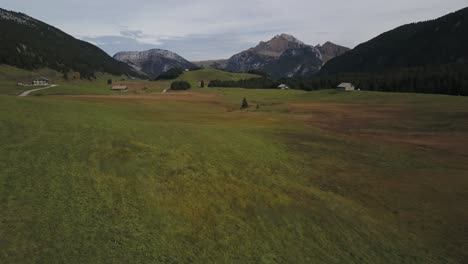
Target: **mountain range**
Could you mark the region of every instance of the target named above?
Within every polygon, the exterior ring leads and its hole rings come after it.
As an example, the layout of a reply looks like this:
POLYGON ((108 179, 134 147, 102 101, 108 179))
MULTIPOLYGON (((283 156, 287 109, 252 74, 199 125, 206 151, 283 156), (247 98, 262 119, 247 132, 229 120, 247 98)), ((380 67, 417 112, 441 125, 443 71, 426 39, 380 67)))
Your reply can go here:
POLYGON ((226 61, 219 63, 219 61, 214 61, 219 65, 211 65, 217 68, 235 72, 263 71, 273 77, 298 77, 311 75, 318 72, 327 61, 350 50, 349 48, 344 47, 328 42, 323 45, 314 46, 308 45, 291 35, 286 34, 282 34, 276 36, 270 40, 265 42, 261 42, 254 47, 234 55, 226 61))
POLYGON ((0 64, 6 64, 26 69, 35 69, 47 67, 65 73, 72 71, 76 71, 80 72, 82 77, 87 78, 93 77, 95 72, 105 72, 117 75, 123 75, 140 77, 144 77, 126 64, 115 60, 106 53, 97 47, 89 43, 76 39, 60 30, 24 14, 0 9, 0 64))
POLYGON ((141 52, 135 51, 117 53, 114 58, 118 60, 129 64, 136 70, 147 74, 152 77, 156 77, 160 74, 173 68, 179 68, 210 67, 233 72, 242 72, 257 71, 266 73, 272 77, 276 78, 283 77, 296 77, 309 76, 318 72, 327 61, 348 51, 350 49, 328 42, 323 45, 313 46, 308 45, 288 34, 282 34, 276 36, 270 40, 265 42, 261 42, 255 47, 239 53, 226 60, 218 60, 194 62, 194 63, 188 61, 177 54, 166 50, 155 49, 141 52))
MULTIPOLYGON (((60 30, 24 14, 0 9, 0 63, 26 69, 50 68, 65 73, 78 70, 83 78, 92 78, 95 72, 100 72, 145 78, 153 78, 173 68, 194 68, 198 65, 236 72, 248 72, 267 73, 271 78, 294 77, 312 77, 327 78, 335 76, 360 83, 366 89, 388 90, 397 87, 399 91, 409 91, 457 94, 465 94, 464 89, 468 80, 461 77, 468 76, 468 7, 434 20, 405 25, 384 33, 358 46, 352 50, 329 42, 315 46, 309 45, 288 34, 280 34, 254 47, 234 55, 227 60, 205 61, 193 63, 170 51, 157 49, 140 52, 136 51, 119 52, 113 58, 97 47, 89 43, 76 39, 60 30)), ((317 87, 328 87, 335 82, 330 79, 326 83, 321 82, 317 87)))
POLYGON ((120 52, 114 55, 114 59, 124 62, 128 64, 138 71, 146 74, 153 78, 158 76, 162 73, 174 68, 190 69, 198 66, 188 61, 182 57, 177 54, 170 51, 159 49, 152 49, 150 50, 141 52, 135 51, 120 52))

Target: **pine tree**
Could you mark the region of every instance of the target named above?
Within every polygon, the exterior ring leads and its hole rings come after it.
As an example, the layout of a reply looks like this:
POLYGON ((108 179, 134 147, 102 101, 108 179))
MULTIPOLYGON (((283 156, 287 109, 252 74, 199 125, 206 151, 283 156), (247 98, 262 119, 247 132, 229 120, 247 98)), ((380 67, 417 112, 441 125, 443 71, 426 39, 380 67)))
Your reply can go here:
POLYGON ((249 107, 248 103, 246 98, 244 97, 242 102, 241 109, 244 109, 249 107))

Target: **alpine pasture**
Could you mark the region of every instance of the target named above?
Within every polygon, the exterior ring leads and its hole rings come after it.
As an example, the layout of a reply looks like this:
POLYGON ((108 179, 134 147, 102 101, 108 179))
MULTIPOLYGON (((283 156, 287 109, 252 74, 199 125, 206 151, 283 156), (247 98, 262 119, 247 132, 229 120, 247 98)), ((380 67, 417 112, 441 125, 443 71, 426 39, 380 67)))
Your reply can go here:
MULTIPOLYGON (((59 86, 25 98, 16 97, 14 82, 22 74, 12 69, 2 69, 11 76, 9 85, 2 83, 0 104, 0 262, 7 263, 461 263, 467 262, 468 194, 468 97, 368 92, 253 90, 230 88, 194 88, 189 91, 160 93, 169 83, 121 80, 114 76, 102 76, 94 81, 62 81, 59 86), (130 90, 126 93, 111 92, 105 81, 129 82, 130 90), (240 105, 245 96, 250 107, 240 111, 240 105)), ((180 78, 195 84, 200 80, 247 77, 212 70, 184 73, 180 78)))

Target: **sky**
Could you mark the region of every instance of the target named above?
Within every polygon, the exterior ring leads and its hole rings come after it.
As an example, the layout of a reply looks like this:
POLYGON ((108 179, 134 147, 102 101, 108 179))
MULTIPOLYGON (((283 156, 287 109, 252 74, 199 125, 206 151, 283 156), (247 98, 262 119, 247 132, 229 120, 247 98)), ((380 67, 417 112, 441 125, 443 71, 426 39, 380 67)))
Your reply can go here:
POLYGON ((291 34, 308 44, 315 45, 329 41, 351 48, 384 32, 404 24, 433 19, 468 6, 468 0, 326 0, 165 0, 133 0, 129 1, 113 0, 0 0, 0 7, 6 9, 24 13, 56 27, 77 38, 93 43, 111 55, 121 51, 140 51, 156 48, 171 50, 192 61, 228 58, 234 54, 267 40, 278 34, 285 33, 291 34))

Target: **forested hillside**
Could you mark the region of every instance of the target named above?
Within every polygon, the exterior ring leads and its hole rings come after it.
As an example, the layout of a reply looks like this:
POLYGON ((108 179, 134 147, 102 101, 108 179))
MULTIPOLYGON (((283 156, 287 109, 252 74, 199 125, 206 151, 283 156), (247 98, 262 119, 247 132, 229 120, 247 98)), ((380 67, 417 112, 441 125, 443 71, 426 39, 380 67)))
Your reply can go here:
POLYGON ((466 8, 435 20, 405 25, 383 34, 369 41, 358 46, 354 49, 329 61, 321 70, 321 74, 330 74, 354 72, 384 72, 392 69, 431 66, 464 62, 468 62, 468 8, 466 8))
POLYGON ((88 78, 93 77, 95 72, 105 72, 117 75, 128 75, 139 76, 131 67, 124 63, 115 60, 97 47, 89 43, 77 39, 49 25, 23 14, 0 9, 0 48, 0 64, 5 64, 25 69, 51 68, 65 73, 69 71, 76 71, 80 72, 82 78, 88 78))

